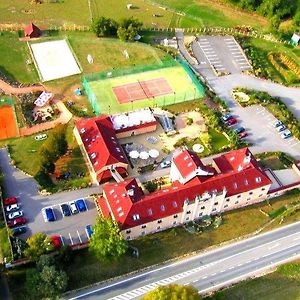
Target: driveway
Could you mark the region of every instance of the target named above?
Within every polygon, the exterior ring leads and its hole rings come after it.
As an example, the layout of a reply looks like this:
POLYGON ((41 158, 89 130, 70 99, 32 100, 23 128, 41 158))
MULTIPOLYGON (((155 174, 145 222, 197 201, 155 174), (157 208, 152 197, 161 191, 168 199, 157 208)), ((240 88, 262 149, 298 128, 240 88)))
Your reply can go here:
POLYGON ((37 184, 35 180, 10 164, 7 149, 3 148, 0 151, 0 168, 5 175, 4 178, 5 193, 7 197, 13 196, 18 197, 21 207, 24 212, 24 216, 28 219, 27 232, 21 237, 25 238, 37 232, 43 232, 49 235, 61 235, 65 244, 85 242, 87 238, 85 231, 85 226, 88 224, 93 224, 95 221, 97 213, 93 200, 87 197, 92 194, 100 193, 100 189, 98 186, 74 191, 57 193, 49 196, 43 196, 39 194, 37 184), (70 217, 62 218, 61 212, 58 209, 58 204, 77 199, 85 197, 89 211, 85 212, 70 217), (43 218, 41 211, 41 209, 48 206, 53 206, 55 210, 57 219, 57 222, 46 223, 43 218))

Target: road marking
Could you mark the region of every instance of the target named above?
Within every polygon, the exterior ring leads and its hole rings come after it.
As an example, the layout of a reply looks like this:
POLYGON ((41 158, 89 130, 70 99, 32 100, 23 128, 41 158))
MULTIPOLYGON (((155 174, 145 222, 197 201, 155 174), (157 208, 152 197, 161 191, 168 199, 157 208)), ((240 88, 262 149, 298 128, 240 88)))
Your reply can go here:
POLYGON ((73 240, 70 233, 69 232, 69 237, 72 245, 74 245, 73 240))
POLYGON ((64 247, 65 245, 64 240, 61 234, 60 236, 61 242, 64 247))
POLYGON ((209 276, 203 276, 202 279, 205 279, 209 276))
POLYGON ((194 280, 193 283, 195 283, 199 280, 194 280))
POLYGON ((77 234, 80 242, 82 245, 82 240, 78 230, 77 229, 77 234))

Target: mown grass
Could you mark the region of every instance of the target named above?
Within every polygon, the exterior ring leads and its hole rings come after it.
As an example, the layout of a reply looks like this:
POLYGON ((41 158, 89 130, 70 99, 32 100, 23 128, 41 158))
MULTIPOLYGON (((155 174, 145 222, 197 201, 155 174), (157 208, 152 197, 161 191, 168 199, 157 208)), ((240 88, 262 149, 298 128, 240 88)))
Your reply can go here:
MULTIPOLYGON (((130 244, 138 248, 140 253, 139 260, 126 256, 119 261, 115 263, 107 265, 101 264, 97 261, 93 254, 86 249, 74 253, 74 261, 66 268, 69 278, 69 285, 68 289, 73 289, 78 288, 141 268, 142 268, 184 255, 196 251, 200 251, 208 248, 208 247, 252 233, 271 220, 266 214, 294 201, 300 197, 297 195, 286 195, 279 198, 271 200, 269 204, 265 202, 260 204, 230 212, 223 215, 223 223, 218 229, 209 229, 200 234, 190 234, 182 228, 175 228, 159 233, 150 235, 130 242, 130 244), (267 213, 261 213, 262 210, 267 213)), ((20 300, 24 299, 23 286, 18 280, 21 271, 16 270, 9 274, 10 286, 15 290, 14 299, 20 300), (15 276, 17 271, 17 277, 15 280, 15 276)))
POLYGON ((37 73, 35 69, 34 64, 27 65, 26 62, 28 59, 31 60, 30 54, 27 46, 26 42, 19 41, 17 33, 7 33, 9 32, 1 33, 0 31, 0 58, 1 56, 0 65, 0 72, 2 73, 12 80, 16 80, 25 83, 33 83, 38 81, 37 73))

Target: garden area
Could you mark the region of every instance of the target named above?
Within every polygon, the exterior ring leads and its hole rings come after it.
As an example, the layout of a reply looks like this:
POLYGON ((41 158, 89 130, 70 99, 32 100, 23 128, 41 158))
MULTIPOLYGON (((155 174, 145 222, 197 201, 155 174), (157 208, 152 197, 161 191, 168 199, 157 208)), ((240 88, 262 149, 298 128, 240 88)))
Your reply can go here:
POLYGON ((282 102, 280 98, 276 97, 272 97, 272 96, 265 92, 258 91, 252 90, 248 90, 244 88, 237 88, 232 91, 233 97, 234 95, 236 102, 237 100, 242 107, 258 104, 267 108, 269 112, 273 114, 276 118, 286 125, 288 129, 292 132, 293 136, 298 139, 300 138, 300 125, 299 121, 293 114, 286 105, 286 104, 282 102), (239 96, 240 95, 235 93, 242 93, 250 97, 246 100, 239 96))

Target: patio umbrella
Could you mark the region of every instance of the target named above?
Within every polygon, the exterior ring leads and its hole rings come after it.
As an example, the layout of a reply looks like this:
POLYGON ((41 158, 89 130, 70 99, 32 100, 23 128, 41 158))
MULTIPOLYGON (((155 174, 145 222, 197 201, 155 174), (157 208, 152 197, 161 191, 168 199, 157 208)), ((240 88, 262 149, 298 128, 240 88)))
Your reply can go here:
POLYGON ((149 156, 153 158, 157 158, 159 155, 159 151, 156 149, 151 149, 149 152, 149 156))
POLYGON ((149 156, 148 152, 144 151, 142 151, 139 155, 140 158, 144 160, 148 159, 149 157, 149 156))
POLYGON ((130 157, 135 159, 139 157, 139 155, 140 155, 138 151, 134 150, 132 151, 130 151, 129 154, 130 157))
POLYGON ((194 144, 192 148, 194 152, 198 153, 202 153, 204 150, 204 146, 200 144, 194 144))

